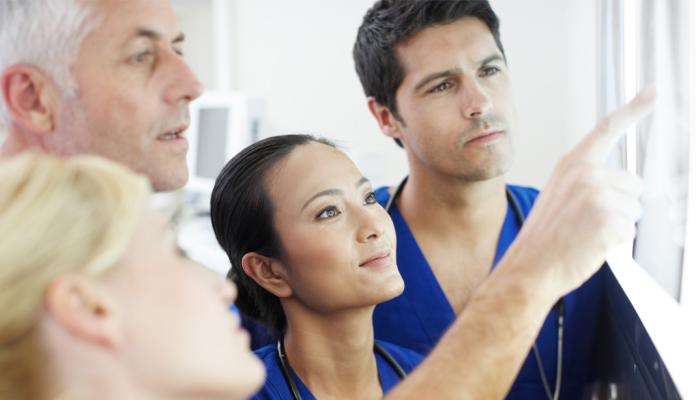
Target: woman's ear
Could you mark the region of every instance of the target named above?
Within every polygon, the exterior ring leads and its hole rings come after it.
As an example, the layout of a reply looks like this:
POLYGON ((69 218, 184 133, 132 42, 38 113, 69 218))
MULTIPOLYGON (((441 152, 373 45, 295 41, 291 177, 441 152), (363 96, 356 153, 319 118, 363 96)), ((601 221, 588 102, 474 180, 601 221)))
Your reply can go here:
POLYGON ((97 283, 81 276, 73 275, 66 275, 55 279, 48 287, 45 297, 45 306, 48 314, 51 319, 74 337, 106 347, 115 347, 120 343, 121 339, 115 308, 106 291, 101 288, 97 283))
POLYGON ((281 262, 274 258, 265 256, 255 252, 250 252, 243 256, 241 262, 244 273, 252 279, 259 285, 271 293, 280 298, 288 297, 292 295, 292 289, 288 282, 285 266, 281 262))

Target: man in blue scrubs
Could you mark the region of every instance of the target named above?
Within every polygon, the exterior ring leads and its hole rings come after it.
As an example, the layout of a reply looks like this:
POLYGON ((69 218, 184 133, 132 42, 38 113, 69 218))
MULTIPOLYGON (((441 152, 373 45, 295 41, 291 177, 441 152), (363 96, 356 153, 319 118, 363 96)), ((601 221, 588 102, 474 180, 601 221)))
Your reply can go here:
MULTIPOLYGON (((397 263, 407 286, 403 295, 377 307, 374 317, 376 337, 427 354, 467 304, 474 289, 482 283, 516 237, 538 194, 536 189, 506 185, 504 174, 510 169, 513 153, 511 137, 516 134, 510 77, 504 51, 500 39, 498 18, 486 0, 430 1, 400 0, 380 0, 368 11, 360 28, 354 49, 356 68, 368 100, 368 106, 384 134, 392 138, 406 151, 410 175, 398 186, 377 190, 378 201, 388 209, 396 227, 398 248, 397 263)), ((564 317, 560 398, 579 398, 594 375, 592 358, 602 281, 600 272, 579 289, 566 296, 546 318, 536 342, 539 359, 530 352, 509 394, 510 399, 551 398, 557 386, 560 312, 562 307, 564 317)))

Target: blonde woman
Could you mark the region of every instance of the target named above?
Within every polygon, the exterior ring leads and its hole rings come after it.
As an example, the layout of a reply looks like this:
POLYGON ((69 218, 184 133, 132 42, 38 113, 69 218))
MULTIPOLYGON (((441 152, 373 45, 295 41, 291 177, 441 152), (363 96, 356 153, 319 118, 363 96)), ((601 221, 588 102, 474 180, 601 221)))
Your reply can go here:
POLYGON ((0 399, 150 399, 154 398, 201 399, 240 399, 251 395, 264 379, 263 367, 248 350, 248 335, 240 329, 237 317, 227 310, 236 297, 235 287, 183 256, 175 244, 175 236, 167 222, 146 205, 150 189, 145 180, 109 162, 89 157, 62 160, 28 153, 0 164, 0 346, 0 399))

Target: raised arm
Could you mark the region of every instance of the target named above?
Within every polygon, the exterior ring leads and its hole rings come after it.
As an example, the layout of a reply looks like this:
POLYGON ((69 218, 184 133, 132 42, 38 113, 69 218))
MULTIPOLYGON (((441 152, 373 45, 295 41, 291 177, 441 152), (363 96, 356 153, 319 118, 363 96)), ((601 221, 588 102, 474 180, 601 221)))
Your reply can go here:
POLYGON ((639 197, 642 191, 641 180, 626 171, 607 168, 605 162, 610 152, 628 127, 646 116, 652 110, 655 94, 650 88, 618 110, 607 116, 573 149, 558 163, 551 178, 539 197, 517 238, 491 275, 475 292, 466 307, 430 354, 412 374, 387 395, 386 399, 420 399, 436 397, 440 399, 497 399, 505 396, 531 347, 546 316, 553 305, 560 297, 579 286, 597 271, 611 248, 632 238, 635 233, 635 223, 641 212, 639 197))

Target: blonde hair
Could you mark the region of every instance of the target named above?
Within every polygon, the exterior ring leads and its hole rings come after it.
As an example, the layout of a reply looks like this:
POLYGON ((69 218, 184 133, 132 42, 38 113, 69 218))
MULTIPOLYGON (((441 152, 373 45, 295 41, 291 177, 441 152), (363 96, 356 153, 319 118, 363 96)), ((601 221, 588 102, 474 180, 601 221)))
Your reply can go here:
POLYGON ((26 153, 0 163, 0 372, 0 399, 31 399, 43 397, 49 378, 44 366, 46 362, 36 327, 41 314, 44 291, 57 276, 68 273, 78 273, 93 276, 101 274, 119 261, 125 252, 150 191, 149 183, 145 179, 111 162, 91 156, 82 156, 66 159, 32 153, 26 153))

